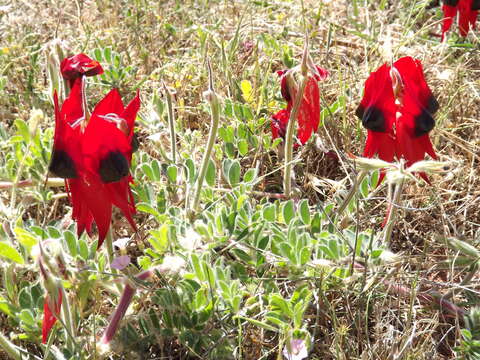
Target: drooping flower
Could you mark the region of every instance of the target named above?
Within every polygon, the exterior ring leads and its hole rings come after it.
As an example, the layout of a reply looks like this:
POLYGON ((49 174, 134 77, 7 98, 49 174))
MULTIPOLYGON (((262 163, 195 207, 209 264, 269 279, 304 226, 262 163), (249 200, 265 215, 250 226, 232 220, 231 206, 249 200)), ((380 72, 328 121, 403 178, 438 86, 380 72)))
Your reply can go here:
POLYGON ((62 301, 62 293, 59 289, 58 295, 56 299, 52 299, 48 294, 45 295, 44 304, 44 315, 42 323, 42 343, 45 345, 48 339, 48 336, 52 328, 56 321, 61 309, 62 301), (51 307, 55 310, 52 312, 51 307))
POLYGON ((46 292, 44 300, 44 314, 42 322, 42 343, 44 344, 48 341, 48 336, 60 313, 63 297, 63 288, 60 282, 56 280, 44 264, 44 261, 49 262, 45 259, 45 255, 43 252, 41 243, 39 243, 40 253, 39 251, 38 263, 41 275, 46 292))
POLYGON ((98 248, 103 242, 110 226, 113 204, 121 210, 133 228, 137 229, 132 217, 135 212, 134 200, 129 185, 133 180, 129 173, 134 143, 134 135, 133 130, 135 118, 140 106, 139 94, 125 107, 117 89, 113 89, 97 104, 90 117, 86 117, 83 87, 83 73, 78 81, 74 80, 70 94, 60 109, 56 94, 54 96, 56 125, 51 162, 48 170, 58 176, 64 178, 73 208, 72 217, 77 223, 77 231, 80 236, 85 230, 90 234, 94 220, 97 226, 99 235, 98 248))
MULTIPOLYGON (((439 104, 426 83, 420 61, 409 57, 403 57, 395 62, 392 66, 385 64, 370 75, 365 84, 364 96, 356 112, 368 134, 363 156, 370 158, 377 154, 380 159, 391 163, 396 158, 406 160, 407 166, 424 159, 425 154, 429 154, 432 158, 437 159, 428 135, 433 128, 435 123, 433 115, 439 109, 439 104)), ((428 182, 426 175, 422 172, 420 175, 428 182)))
POLYGON ((92 59, 86 55, 82 53, 76 55, 68 57, 62 60, 60 66, 62 75, 65 79, 69 81, 70 87, 73 87, 73 84, 77 78, 81 78, 83 76, 93 76, 98 75, 103 73, 104 71, 100 63, 92 59))
MULTIPOLYGON (((301 101, 297 117, 298 121, 297 139, 296 146, 305 144, 313 133, 317 131, 320 120, 320 94, 318 82, 325 79, 328 75, 328 71, 317 66, 308 67, 312 74, 308 79, 306 83, 303 97, 301 101)), ((271 125, 272 136, 274 140, 279 137, 284 138, 286 134, 286 129, 293 106, 294 99, 298 91, 298 85, 293 75, 300 69, 297 67, 289 70, 278 71, 277 73, 280 77, 281 85, 281 92, 283 97, 287 102, 287 108, 281 110, 272 116, 271 125)))
POLYGON ((458 25, 460 34, 462 37, 466 37, 470 29, 475 29, 477 18, 480 7, 480 0, 444 0, 442 8, 444 16, 442 27, 442 41, 444 40, 445 34, 451 27, 458 12, 458 25))

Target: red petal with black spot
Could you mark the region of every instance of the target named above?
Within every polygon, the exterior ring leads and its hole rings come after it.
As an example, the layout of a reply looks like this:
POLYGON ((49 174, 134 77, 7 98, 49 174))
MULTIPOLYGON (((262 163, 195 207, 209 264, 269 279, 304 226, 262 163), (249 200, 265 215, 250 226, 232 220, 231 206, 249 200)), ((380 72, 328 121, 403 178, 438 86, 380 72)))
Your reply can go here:
POLYGON ((384 65, 375 72, 371 73, 365 84, 364 95, 360 104, 356 111, 356 115, 362 120, 362 124, 367 130, 367 139, 364 151, 363 156, 368 157, 372 157, 377 153, 379 158, 385 161, 392 162, 396 153, 395 138, 393 132, 393 125, 395 121, 397 109, 394 96, 392 80, 390 74, 390 66, 384 65))
MULTIPOLYGON (((84 160, 85 174, 85 181, 78 185, 81 193, 86 194, 78 202, 83 201, 90 212, 99 230, 99 240, 98 247, 101 246, 110 226, 112 205, 118 206, 134 229, 136 228, 133 218, 135 207, 129 184, 132 180, 129 171, 132 154, 132 142, 134 121, 140 106, 140 100, 138 94, 125 109, 118 90, 114 89, 101 101, 96 105, 82 140, 82 155, 84 160)), ((83 221, 84 225, 88 225, 87 221, 83 221)))
POLYGON ((55 175, 66 179, 78 177, 81 170, 82 162, 80 151, 80 123, 84 118, 82 104, 82 83, 79 81, 75 83, 69 96, 65 101, 60 109, 56 91, 54 94, 55 120, 55 126, 54 141, 49 169, 55 175))

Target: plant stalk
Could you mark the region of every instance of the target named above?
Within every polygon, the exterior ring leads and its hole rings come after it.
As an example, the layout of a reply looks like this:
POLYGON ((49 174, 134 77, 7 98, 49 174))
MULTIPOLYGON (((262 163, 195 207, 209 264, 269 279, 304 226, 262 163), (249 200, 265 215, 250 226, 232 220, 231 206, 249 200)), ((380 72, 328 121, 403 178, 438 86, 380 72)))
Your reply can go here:
POLYGON ((75 345, 74 341, 75 337, 75 329, 71 311, 70 310, 70 304, 67 293, 61 285, 60 290, 62 293, 62 303, 61 310, 63 315, 63 319, 66 329, 68 333, 66 337, 67 339, 67 346, 70 350, 74 351, 75 345))
POLYGON ((176 155, 177 151, 176 146, 175 121, 174 110, 173 112, 172 96, 171 92, 167 88, 164 83, 163 85, 165 92, 167 101, 168 119, 170 133, 171 147, 172 161, 175 165, 176 163, 176 155))
POLYGON ((0 334, 0 348, 3 349, 10 358, 14 360, 22 360, 22 355, 21 353, 15 345, 11 342, 1 333, 0 334))
POLYGON ((307 65, 308 53, 308 41, 306 38, 305 42, 305 46, 302 58, 301 73, 302 75, 300 85, 296 94, 288 122, 285 141, 285 160, 284 183, 284 193, 286 198, 290 198, 292 183, 291 179, 293 164, 292 165, 293 156, 294 134, 297 116, 304 93, 308 78, 308 69, 307 65))
MULTIPOLYGON (((118 305, 107 327, 104 331, 101 338, 100 343, 103 345, 108 345, 113 338, 115 334, 118 329, 120 321, 122 320, 136 292, 136 288, 134 285, 127 281, 123 292, 118 305)), ((135 276, 137 279, 143 281, 149 278, 154 274, 154 270, 147 270, 135 276)))
MULTIPOLYGON (((111 270, 112 274, 118 275, 119 271, 111 266, 114 260, 114 259, 113 237, 111 227, 108 231, 105 239, 107 251, 107 256, 110 267, 110 272, 111 270)), ((122 284, 116 283, 117 291, 118 289, 118 294, 121 294, 122 290, 121 285, 122 284)))
POLYGON ((402 193, 404 182, 404 178, 402 178, 396 186, 394 194, 393 199, 389 205, 387 224, 385 229, 384 240, 384 244, 389 244, 391 239, 392 230, 395 223, 398 207, 402 193))
POLYGON ((206 174, 210 158, 215 141, 219 123, 220 114, 220 105, 218 97, 214 90, 213 83, 213 76, 210 63, 211 62, 207 61, 208 72, 209 76, 209 89, 204 94, 204 96, 209 103, 211 108, 211 125, 208 140, 196 185, 192 207, 192 211, 198 211, 201 191, 206 174))
POLYGON ((347 207, 353 197, 357 191, 361 183, 367 174, 368 173, 364 171, 360 171, 352 187, 336 213, 336 216, 339 217, 347 207))

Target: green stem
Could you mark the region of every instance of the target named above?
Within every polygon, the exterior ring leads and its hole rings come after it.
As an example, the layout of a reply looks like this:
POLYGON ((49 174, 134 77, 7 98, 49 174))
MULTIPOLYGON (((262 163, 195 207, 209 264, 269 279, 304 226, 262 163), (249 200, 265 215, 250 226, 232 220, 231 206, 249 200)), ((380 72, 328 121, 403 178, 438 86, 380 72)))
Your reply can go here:
MULTIPOLYGON (((107 253, 107 258, 110 266, 110 270, 112 274, 116 275, 120 275, 118 270, 113 268, 112 265, 114 258, 113 237, 111 228, 110 228, 107 233, 105 240, 107 253)), ((116 282, 116 286, 118 290, 118 293, 121 294, 122 292, 122 287, 120 283, 116 282)))
POLYGON ((404 183, 404 178, 402 178, 396 186, 394 194, 393 199, 389 205, 390 210, 388 212, 388 216, 386 228, 385 227, 384 241, 385 245, 390 243, 392 231, 394 226, 398 209, 398 205, 400 201, 401 196, 404 183))
POLYGON ((15 345, 11 342, 1 333, 0 334, 0 348, 1 348, 6 352, 8 356, 14 360, 22 360, 22 356, 16 345, 15 345))
POLYGON ((63 319, 65 326, 67 333, 68 331, 67 338, 67 347, 73 352, 75 348, 74 338, 75 340, 75 329, 71 311, 70 310, 70 305, 69 301, 68 296, 62 285, 60 288, 62 293, 62 305, 61 307, 63 315, 63 319))
POLYGON ((337 211, 336 214, 337 217, 341 216, 341 215, 346 208, 357 191, 359 187, 359 186, 366 175, 367 173, 364 171, 360 171, 352 187, 344 200, 342 204, 337 211))
MULTIPOLYGON (((284 194, 288 199, 291 195, 291 179, 293 164, 292 165, 293 156, 294 134, 297 116, 304 93, 308 78, 308 69, 307 65, 308 53, 308 42, 306 38, 304 52, 302 57, 301 74, 301 82, 295 97, 293 105, 288 122, 286 134, 285 151, 285 160, 284 183, 284 194)), ((287 74, 283 76, 291 76, 287 74)))
POLYGON ((170 132, 171 147, 172 159, 173 163, 176 164, 176 151, 177 153, 176 144, 175 124, 175 120, 172 102, 172 95, 166 86, 163 84, 166 95, 167 103, 168 116, 168 120, 170 132))
POLYGON ((206 149, 203 158, 195 190, 194 199, 192 206, 192 211, 198 211, 201 191, 206 174, 211 154, 216 137, 219 121, 220 106, 218 97, 213 88, 213 77, 209 60, 207 63, 209 75, 209 89, 204 94, 204 96, 209 103, 211 108, 211 125, 206 149))

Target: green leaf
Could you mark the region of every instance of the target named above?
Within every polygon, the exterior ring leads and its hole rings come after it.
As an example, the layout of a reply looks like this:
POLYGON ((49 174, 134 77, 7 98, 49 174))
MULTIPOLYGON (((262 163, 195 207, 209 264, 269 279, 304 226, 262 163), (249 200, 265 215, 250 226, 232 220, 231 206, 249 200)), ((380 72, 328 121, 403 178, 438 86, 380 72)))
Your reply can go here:
POLYGON ((171 183, 176 184, 177 180, 177 176, 178 170, 176 166, 174 165, 169 165, 167 169, 167 175, 168 179, 171 183))
POLYGON ((24 264, 24 260, 18 251, 13 247, 5 242, 0 242, 0 256, 15 262, 19 264, 24 264))
POLYGON ((30 133, 29 128, 27 124, 24 120, 20 119, 16 119, 14 122, 18 132, 22 137, 25 142, 28 143, 30 140, 30 133))
POLYGON ((311 230, 313 234, 315 233, 319 233, 321 230, 321 217, 319 213, 317 212, 316 212, 311 221, 311 230))
POLYGON ((88 260, 89 251, 88 246, 85 240, 83 239, 79 239, 78 244, 78 253, 82 259, 87 260, 88 260))
POLYGON ((167 224, 162 224, 158 230, 150 230, 150 234, 153 236, 148 239, 150 243, 157 252, 161 253, 165 252, 168 247, 169 240, 168 239, 168 232, 169 228, 167 224))
POLYGON ((254 181, 256 179, 257 173, 256 169, 255 169, 251 168, 253 169, 248 169, 245 173, 243 177, 243 181, 246 183, 250 183, 254 181))
POLYGON ((241 156, 245 156, 248 152, 248 142, 246 140, 242 139, 237 143, 239 153, 241 156))
POLYGON ((273 332, 278 332, 278 329, 275 327, 266 323, 262 322, 259 321, 254 319, 241 316, 237 316, 234 318, 238 319, 245 320, 258 327, 260 327, 273 332))
POLYGON ((310 221, 311 221, 309 208, 308 204, 308 200, 304 199, 302 200, 301 200, 298 206, 299 208, 300 215, 302 222, 306 225, 310 225, 310 221))
POLYGON ((156 182, 160 180, 160 166, 158 161, 157 160, 153 160, 151 163, 151 168, 153 172, 153 176, 156 182))
POLYGON ((77 247, 76 238, 74 234, 71 231, 67 230, 63 232, 63 235, 65 240, 71 256, 74 257, 77 255, 77 247))
POLYGON ((195 273, 197 277, 200 281, 205 281, 205 276, 203 272, 201 265, 200 267, 200 262, 198 257, 197 255, 192 253, 191 256, 191 262, 194 269, 195 273))
POLYGON ((216 169, 215 162, 211 159, 210 158, 207 168, 207 170, 205 179, 208 185, 212 187, 215 186, 216 178, 216 169))
POLYGON ((235 156, 235 151, 234 144, 230 142, 226 142, 228 143, 225 143, 225 152, 227 156, 231 159, 233 159, 237 156, 235 156))
POLYGON ((191 159, 188 159, 185 161, 185 165, 187 169, 188 178, 188 182, 192 185, 194 184, 196 176, 195 164, 194 163, 191 159))
POLYGON ((149 204, 147 203, 140 203, 136 205, 136 209, 141 212, 147 213, 152 215, 156 217, 159 217, 161 214, 154 208, 149 204))
POLYGON ((294 205, 293 200, 289 200, 283 204, 282 207, 282 213, 284 221, 287 224, 289 224, 292 219, 293 219, 295 215, 294 210, 294 205))
POLYGON ((262 215, 264 219, 270 222, 274 222, 276 219, 276 210, 275 205, 268 205, 264 207, 262 211, 262 215))
POLYGON ((19 242, 21 244, 29 250, 38 243, 38 239, 33 235, 29 232, 22 228, 16 227, 14 230, 16 237, 16 238, 19 242))
POLYGON ((241 170, 240 163, 236 160, 234 160, 231 164, 228 170, 228 176, 229 184, 233 187, 235 187, 240 181, 240 174, 241 170))

